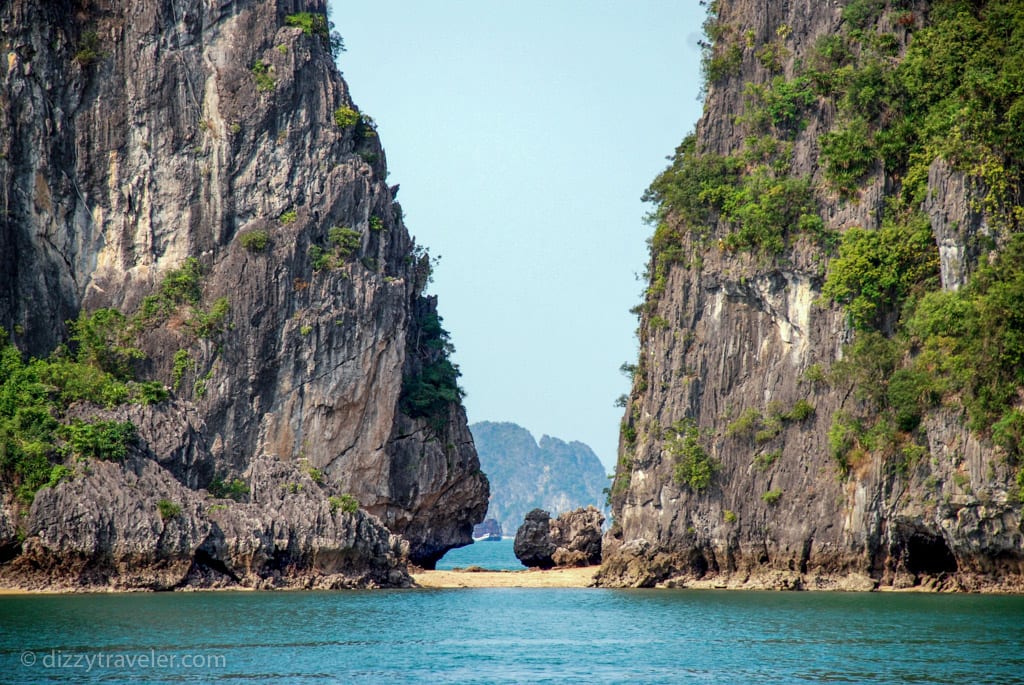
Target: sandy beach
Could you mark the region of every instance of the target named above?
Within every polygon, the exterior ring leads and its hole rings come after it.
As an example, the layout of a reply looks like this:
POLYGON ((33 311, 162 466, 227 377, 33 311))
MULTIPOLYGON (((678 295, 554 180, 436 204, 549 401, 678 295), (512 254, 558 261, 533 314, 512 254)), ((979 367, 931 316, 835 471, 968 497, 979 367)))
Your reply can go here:
POLYGON ((497 571, 449 570, 441 571, 414 570, 411 575, 418 586, 425 588, 489 588, 512 587, 547 588, 582 588, 590 586, 599 566, 576 568, 563 568, 547 570, 497 571))
MULTIPOLYGON (((454 570, 430 571, 410 567, 410 573, 417 586, 424 588, 490 588, 513 587, 548 588, 585 588, 591 585, 599 566, 577 568, 560 568, 543 571, 534 569, 518 571, 479 571, 460 569, 454 570)), ((74 591, 65 589, 30 590, 18 588, 0 588, 0 596, 48 594, 60 594, 74 591)), ((252 591, 252 588, 231 587, 217 589, 221 591, 252 591)))

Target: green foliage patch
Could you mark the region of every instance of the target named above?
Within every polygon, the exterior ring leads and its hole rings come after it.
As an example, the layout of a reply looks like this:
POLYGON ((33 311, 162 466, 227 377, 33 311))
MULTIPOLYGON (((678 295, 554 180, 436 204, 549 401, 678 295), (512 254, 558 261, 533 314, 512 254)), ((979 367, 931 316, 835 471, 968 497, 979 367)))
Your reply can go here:
POLYGON ((711 0, 707 3, 708 11, 703 27, 707 41, 701 40, 701 67, 704 80, 702 87, 702 95, 710 84, 717 83, 731 76, 739 74, 743 56, 742 45, 737 41, 733 27, 719 19, 719 0, 711 0))
POLYGON ((261 252, 269 246, 270 240, 268 231, 256 229, 240 234, 239 239, 242 246, 250 252, 261 252))
POLYGON ((408 417, 429 419, 436 432, 440 433, 448 419, 450 405, 460 402, 464 394, 457 381, 461 373, 449 357, 454 351, 447 332, 442 326, 442 318, 430 309, 424 309, 417 316, 417 325, 410 337, 411 352, 422 361, 417 372, 404 377, 399 406, 408 417))
POLYGON ((133 423, 101 420, 92 422, 86 422, 76 419, 69 425, 61 426, 58 432, 65 440, 68 452, 78 457, 99 459, 110 461, 120 461, 127 457, 128 447, 136 440, 136 430, 133 423))
POLYGON ((182 380, 185 374, 196 370, 196 363, 187 350, 179 349, 175 354, 173 360, 172 374, 173 390, 178 391, 182 380))
POLYGON ((285 22, 287 26, 298 27, 302 29, 304 34, 310 36, 317 36, 324 38, 328 36, 329 32, 329 23, 326 15, 308 12, 303 12, 292 14, 285 17, 285 22))
POLYGON ((355 109, 347 106, 341 106, 334 110, 333 115, 334 123, 341 128, 347 128, 352 127, 359 123, 360 119, 359 114, 355 109))
POLYGON ((402 406, 406 414, 412 417, 432 417, 444 414, 451 403, 458 402, 462 396, 462 392, 457 383, 460 373, 457 366, 447 359, 440 359, 424 366, 419 374, 412 377, 404 384, 403 401, 402 406))
POLYGON ((747 83, 743 89, 746 101, 744 114, 737 121, 750 126, 754 131, 774 133, 778 138, 791 139, 806 127, 804 114, 811 106, 816 104, 817 98, 812 80, 809 76, 801 76, 794 79, 787 79, 782 76, 777 76, 765 84, 747 83))
POLYGON ((929 8, 927 25, 916 29, 914 15, 893 10, 892 20, 915 31, 902 59, 895 59, 899 47, 896 37, 873 29, 886 6, 882 0, 856 0, 843 9, 846 25, 841 33, 819 40, 808 62, 808 74, 821 94, 834 98, 840 126, 822 139, 822 157, 830 184, 845 195, 853 192, 881 160, 887 176, 896 181, 905 204, 912 208, 925 198, 929 165, 939 156, 958 168, 986 183, 985 209, 1001 222, 1015 227, 1021 220, 1020 202, 1013 188, 1019 188, 1024 158, 1024 83, 1022 79, 1021 49, 1024 45, 1024 7, 1012 0, 996 0, 968 3, 963 0, 939 0, 929 8))
POLYGON ((88 30, 83 32, 73 59, 77 63, 82 67, 87 67, 103 59, 106 55, 102 50, 102 45, 100 40, 96 31, 92 30, 88 30))
POLYGON ((220 298, 212 303, 209 310, 199 308, 202 292, 203 267, 195 257, 188 257, 180 268, 167 271, 159 286, 156 293, 148 296, 143 299, 139 310, 131 320, 131 330, 132 336, 144 328, 165 320, 177 311, 180 306, 185 305, 189 306, 189 315, 184 322, 198 338, 214 338, 224 333, 227 326, 227 318, 230 312, 230 300, 225 297, 220 298))
MULTIPOLYGON (((122 460, 135 436, 133 424, 107 421, 85 422, 77 419, 69 424, 62 424, 61 420, 71 403, 84 402, 105 406, 162 399, 167 396, 161 385, 159 394, 150 384, 138 384, 123 376, 119 377, 98 367, 99 360, 107 361, 118 356, 113 350, 103 350, 97 339, 90 338, 90 346, 81 348, 79 360, 65 347, 58 348, 48 359, 25 359, 12 343, 0 346, 0 477, 12 486, 19 501, 29 505, 40 488, 54 486, 72 473, 63 463, 66 457, 74 456, 122 460)), ((79 329, 105 330, 104 326, 83 317, 71 324, 73 339, 79 329)), ((105 314, 99 319, 109 321, 105 314)), ((3 333, 0 342, 7 340, 3 333)))
POLYGON ((276 80, 273 75, 273 65, 268 65, 259 58, 254 63, 250 70, 256 85, 257 91, 262 92, 271 92, 275 90, 276 86, 276 80))
POLYGON ((170 500, 166 499, 160 499, 157 503, 158 512, 162 520, 165 521, 172 519, 178 516, 182 513, 182 509, 181 505, 170 500))
POLYGON ((854 327, 860 329, 883 327, 886 318, 898 314, 900 306, 912 295, 934 288, 938 283, 939 256, 929 221, 923 213, 918 212, 901 221, 886 218, 880 230, 849 229, 842 234, 838 257, 831 261, 822 291, 824 296, 843 305, 854 327))
POLYGON ((203 271, 201 263, 195 257, 188 257, 182 266, 167 272, 161 282, 156 293, 144 298, 137 316, 144 322, 165 319, 173 313, 179 305, 186 304, 195 306, 200 302, 203 271))
POLYGON ((687 487, 695 492, 700 492, 709 486, 715 474, 721 467, 717 460, 711 457, 700 442, 700 431, 691 419, 676 421, 665 433, 663 448, 667 457, 673 461, 673 480, 677 485, 687 487))
POLYGON ((906 328, 914 343, 922 350, 914 361, 914 370, 933 378, 938 392, 959 394, 966 408, 972 429, 983 432, 1005 420, 1002 428, 1007 429, 1015 423, 1013 408, 1024 385, 1024 293, 1024 234, 1014 234, 994 259, 983 261, 969 283, 958 291, 934 291, 924 296, 909 316, 906 328))
POLYGON ((327 16, 323 14, 307 12, 301 12, 285 16, 285 25, 301 28, 305 35, 315 37, 330 51, 333 57, 337 58, 340 53, 345 51, 343 39, 334 29, 334 24, 328 20, 327 16))
POLYGON ((784 417, 785 419, 797 422, 801 422, 806 420, 815 414, 815 408, 807 399, 798 399, 788 413, 784 417))
POLYGON ((359 251, 362 245, 362 232, 346 227, 333 226, 328 231, 328 248, 315 244, 311 245, 308 252, 313 270, 319 271, 343 266, 348 259, 359 251))
POLYGON ((249 494, 249 488, 244 480, 237 478, 225 481, 223 476, 217 475, 206 488, 213 498, 226 498, 241 502, 249 494))
POLYGON ((777 461, 782 457, 782 450, 773 450, 775 451, 757 454, 754 459, 754 465, 761 470, 766 470, 772 466, 777 461))
POLYGON ((362 244, 362 234, 358 231, 348 227, 333 226, 328 231, 328 241, 334 248, 338 257, 342 259, 345 259, 357 252, 360 248, 362 244))
POLYGON ((788 411, 784 406, 777 402, 770 403, 766 412, 761 411, 754 407, 747 408, 741 415, 726 426, 724 434, 729 438, 747 440, 753 438, 756 443, 761 444, 772 440, 781 433, 787 424, 803 422, 815 414, 815 407, 805 399, 798 399, 788 411))
POLYGON ((99 309, 91 313, 81 312, 78 319, 71 325, 70 340, 77 348, 76 360, 80 363, 90 366, 117 377, 124 378, 130 375, 132 364, 137 360, 144 358, 143 352, 132 344, 134 337, 128 320, 121 312, 111 309, 99 309))
POLYGON ((339 496, 331 496, 328 498, 330 511, 333 514, 340 510, 344 513, 353 514, 357 512, 359 508, 359 503, 356 498, 346 493, 339 496))
POLYGON ((698 238, 706 237, 715 221, 723 220, 730 229, 721 243, 728 250, 755 249, 771 254, 778 254, 785 248, 788 236, 799 232, 822 233, 823 223, 818 215, 810 179, 791 176, 785 157, 789 153, 776 145, 765 147, 763 139, 752 138, 741 152, 730 156, 697 153, 695 136, 691 135, 678 147, 669 167, 659 175, 644 194, 643 200, 657 205, 649 219, 658 224, 650 243, 653 266, 652 286, 655 296, 662 287, 668 265, 683 260, 683 237, 690 232, 698 238))
POLYGON ((1006 453, 1011 461, 1015 462, 1020 461, 1024 453, 1024 411, 1014 409, 1008 411, 993 425, 992 432, 993 443, 1002 448, 1006 453))
POLYGON ((311 265, 314 271, 320 271, 331 267, 333 263, 331 253, 318 245, 311 245, 308 252, 311 261, 311 265))
POLYGON ((197 308, 193 309, 192 316, 186 323, 194 332, 197 337, 204 338, 213 338, 222 334, 225 330, 227 317, 230 311, 230 303, 227 297, 221 297, 213 302, 207 312, 197 308))
MULTIPOLYGON (((907 435, 916 430, 926 412, 947 398, 966 407, 970 429, 989 436, 1015 460, 1020 450, 1020 435, 1024 427, 1017 404, 1024 379, 1024 285, 1024 234, 1014 234, 992 260, 983 260, 968 284, 957 291, 889 292, 887 304, 869 307, 871 312, 904 307, 904 317, 894 336, 889 337, 867 324, 873 317, 854 318, 861 326, 852 344, 847 346, 844 360, 833 365, 833 376, 840 382, 849 382, 869 413, 861 418, 833 417, 833 451, 843 471, 851 460, 843 455, 857 449, 893 452, 893 447, 909 439, 907 435)), ((906 269, 901 276, 913 273, 906 269)))
POLYGON ((746 410, 736 419, 728 424, 725 431, 726 437, 736 437, 738 438, 751 437, 756 431, 761 424, 763 419, 761 412, 753 406, 746 410))
POLYGON ((878 153, 867 123, 862 117, 855 117, 837 130, 830 131, 821 137, 821 154, 824 161, 825 175, 832 187, 843 194, 850 194, 866 176, 875 170, 878 159, 878 153))

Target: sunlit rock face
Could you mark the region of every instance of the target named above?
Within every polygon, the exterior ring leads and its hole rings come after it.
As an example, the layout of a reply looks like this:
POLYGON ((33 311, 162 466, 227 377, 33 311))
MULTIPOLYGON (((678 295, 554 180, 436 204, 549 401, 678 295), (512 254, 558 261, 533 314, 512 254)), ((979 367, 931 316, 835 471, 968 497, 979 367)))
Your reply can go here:
MULTIPOLYGON (((971 590, 1021 588, 1024 569, 1024 543, 1014 461, 990 443, 988 434, 970 431, 956 399, 927 413, 916 431, 921 454, 867 450, 842 474, 828 435, 838 412, 859 413, 865 407, 850 383, 836 382, 829 372, 855 334, 842 308, 821 296, 827 267, 837 252, 813 236, 793 230, 781 252, 731 247, 726 237, 737 228, 712 212, 703 226, 689 226, 678 216, 664 220, 683 223, 675 259, 650 265, 652 293, 639 310, 640 358, 624 418, 618 471, 612 488, 613 526, 606 538, 601 582, 607 585, 708 584, 767 587, 927 587, 971 590), (701 446, 715 471, 706 484, 691 485, 685 464, 689 438, 701 446)), ((717 1, 716 79, 708 85, 703 116, 695 129, 695 149, 702 154, 732 155, 753 145, 750 112, 758 105, 757 93, 777 79, 792 81, 810 63, 819 41, 842 30, 844 3, 759 3, 748 0, 717 1)), ((799 121, 786 133, 769 125, 765 132, 783 142, 789 177, 808 179, 825 230, 878 229, 893 189, 880 164, 863 178, 853 198, 829 190, 821 155, 822 136, 836 122, 836 108, 825 97, 815 96, 799 109, 799 121)), ((939 158, 927 169, 927 195, 919 207, 930 223, 938 253, 937 279, 946 290, 961 289, 977 265, 991 230, 980 201, 986 189, 939 158)), ((916 29, 928 22, 930 2, 886 3, 865 30, 891 40, 891 61, 901 59, 916 29)), ((890 332, 898 321, 892 316, 882 324, 890 332)))
MULTIPOLYGON (((121 527, 143 501, 126 495, 105 503, 105 519, 134 551, 115 555, 122 576, 137 563, 186 566, 198 560, 230 577, 284 578, 362 564, 357 558, 376 559, 371 582, 384 583, 405 559, 429 567, 450 548, 470 543, 472 526, 484 517, 488 493, 461 405, 452 400, 427 412, 409 409, 402 396, 407 382, 444 356, 435 331, 436 299, 424 295, 430 261, 405 228, 373 122, 361 117, 333 60, 326 29, 308 32, 290 17, 301 12, 324 15, 324 1, 144 2, 97 1, 42 3, 15 0, 0 9, 3 136, 0 140, 0 323, 25 353, 43 357, 68 337, 64 321, 105 306, 137 314, 168 276, 196 259, 201 272, 198 299, 148 321, 135 340, 147 356, 136 371, 171 387, 174 400, 133 418, 148 442, 116 473, 103 473, 104 487, 87 486, 99 473, 54 488, 62 510, 92 510, 85 498, 146 474, 147 498, 177 497, 182 507, 167 545, 158 525, 121 527), (214 481, 244 480, 249 490, 212 515, 201 497, 214 481), (210 312, 227 302, 215 330, 197 333, 195 312, 210 312), (328 498, 355 497, 363 513, 343 516, 328 498), (242 548, 277 561, 237 565, 242 548), (324 561, 330 549, 343 550, 346 563, 324 561), (244 505, 246 524, 226 513, 244 505), (302 498, 309 506, 290 506, 288 497, 302 498)), ((96 563, 111 540, 84 541, 65 529, 72 524, 42 500, 18 526, 10 497, 0 524, 0 547, 17 557, 19 526, 25 549, 59 560, 62 540, 96 563)))

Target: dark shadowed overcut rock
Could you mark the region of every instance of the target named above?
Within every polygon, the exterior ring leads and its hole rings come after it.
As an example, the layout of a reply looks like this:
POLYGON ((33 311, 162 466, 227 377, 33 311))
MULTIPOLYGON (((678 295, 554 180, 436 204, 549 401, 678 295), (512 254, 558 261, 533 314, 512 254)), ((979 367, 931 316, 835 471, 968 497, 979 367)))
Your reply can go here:
POLYGON ((515 537, 513 551, 522 564, 528 567, 551 568, 554 564, 552 557, 555 547, 550 538, 550 513, 540 509, 534 509, 527 514, 523 523, 518 529, 515 537))

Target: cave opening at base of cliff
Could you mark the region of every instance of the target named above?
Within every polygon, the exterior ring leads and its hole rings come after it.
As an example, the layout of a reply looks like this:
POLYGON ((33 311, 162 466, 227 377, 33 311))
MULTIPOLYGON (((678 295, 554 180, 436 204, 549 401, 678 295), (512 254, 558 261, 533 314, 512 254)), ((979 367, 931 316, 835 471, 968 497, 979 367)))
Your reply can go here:
POLYGON ((711 565, 701 550, 695 550, 690 554, 689 563, 690 571, 696 579, 703 578, 711 568, 711 565))
POLYGON ((955 557, 942 537, 925 533, 918 532, 909 536, 906 541, 904 560, 907 571, 916 575, 928 575, 937 576, 946 573, 955 573, 958 568, 955 557))
POLYGON ((230 570, 224 562, 216 558, 200 546, 195 553, 189 575, 219 575, 229 578, 235 582, 239 581, 238 576, 230 570))
POLYGON ((22 546, 21 542, 15 542, 8 544, 0 544, 0 564, 3 564, 15 558, 22 553, 22 546))

